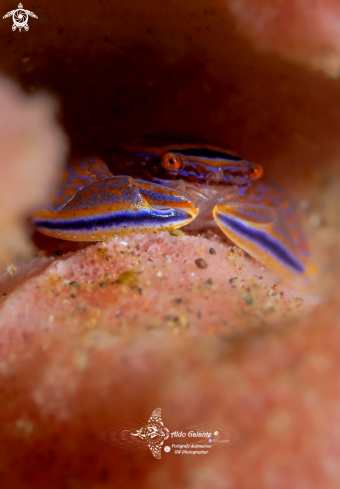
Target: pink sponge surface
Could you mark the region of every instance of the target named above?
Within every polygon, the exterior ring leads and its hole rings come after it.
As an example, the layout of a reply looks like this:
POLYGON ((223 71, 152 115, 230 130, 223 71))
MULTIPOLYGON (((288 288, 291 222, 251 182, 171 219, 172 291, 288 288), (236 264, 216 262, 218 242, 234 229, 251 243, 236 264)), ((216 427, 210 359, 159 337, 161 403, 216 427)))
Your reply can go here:
MULTIPOLYGON (((308 481, 308 487, 318 487, 338 478, 338 442, 333 428, 337 417, 336 349, 338 330, 331 321, 322 328, 309 327, 308 321, 297 330, 295 323, 316 304, 314 299, 277 283, 276 277, 234 247, 228 247, 218 236, 170 236, 167 232, 119 238, 52 259, 34 260, 31 268, 16 271, 17 283, 10 277, 1 283, 3 294, 13 286, 11 294, 3 296, 0 322, 1 340, 0 443, 1 479, 3 487, 100 487, 189 487, 195 488, 218 487, 283 487, 308 481), (140 421, 146 423, 156 407, 161 407, 163 422, 170 431, 187 431, 187 426, 199 423, 213 427, 221 427, 229 434, 228 443, 214 448, 206 455, 182 455, 162 452, 161 460, 154 459, 149 449, 132 450, 129 446, 104 443, 102 433, 140 421), (283 317, 290 326, 280 327, 283 317)), ((169 438, 168 444, 185 442, 169 438)))

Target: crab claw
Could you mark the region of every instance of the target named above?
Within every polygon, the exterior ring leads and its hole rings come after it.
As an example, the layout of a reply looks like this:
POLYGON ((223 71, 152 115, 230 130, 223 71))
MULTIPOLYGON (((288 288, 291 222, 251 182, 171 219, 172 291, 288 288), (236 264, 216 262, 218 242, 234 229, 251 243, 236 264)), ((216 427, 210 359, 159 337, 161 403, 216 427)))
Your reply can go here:
POLYGON ((72 241, 101 241, 114 236, 125 235, 138 232, 152 232, 168 230, 183 226, 193 220, 197 216, 198 211, 191 201, 178 191, 156 184, 134 179, 126 176, 112 176, 91 183, 80 189, 74 195, 63 207, 56 210, 50 207, 37 212, 32 217, 33 223, 37 230, 49 236, 72 241))
POLYGON ((265 265, 275 268, 283 268, 300 274, 306 271, 308 252, 304 238, 298 226, 294 215, 288 216, 277 208, 258 204, 246 203, 234 203, 216 206, 213 211, 214 219, 223 232, 238 246, 265 265))

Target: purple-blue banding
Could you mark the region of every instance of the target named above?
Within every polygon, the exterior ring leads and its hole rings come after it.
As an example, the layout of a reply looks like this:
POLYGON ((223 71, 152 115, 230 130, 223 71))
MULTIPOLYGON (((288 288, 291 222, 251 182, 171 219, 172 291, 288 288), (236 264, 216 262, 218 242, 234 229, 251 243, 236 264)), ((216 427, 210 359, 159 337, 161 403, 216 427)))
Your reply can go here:
POLYGON ((145 196, 151 199, 151 204, 155 204, 161 206, 167 206, 171 207, 174 203, 181 203, 186 200, 188 200, 184 195, 177 192, 167 193, 170 189, 164 185, 159 185, 152 183, 146 182, 142 180, 135 179, 134 181, 137 186, 139 191, 141 195, 145 196), (138 185, 140 184, 144 184, 147 183, 148 185, 146 188, 138 185), (165 192, 161 192, 158 190, 165 190, 165 192))
POLYGON ((292 268, 295 272, 302 273, 304 272, 305 268, 302 263, 298 261, 295 257, 291 255, 287 249, 263 231, 252 229, 238 221, 219 213, 218 219, 228 228, 240 234, 244 237, 255 242, 260 245, 288 267, 292 268))
MULTIPOLYGON (((205 183, 209 183, 213 175, 222 170, 224 173, 224 178, 218 183, 232 184, 234 177, 244 173, 247 178, 242 184, 237 184, 241 187, 245 185, 248 186, 250 182, 250 178, 246 174, 252 166, 251 163, 238 156, 221 151, 204 148, 194 148, 182 149, 173 147, 173 149, 167 148, 166 152, 176 154, 180 156, 184 163, 183 168, 175 172, 168 171, 168 175, 173 175, 177 179, 181 178, 186 179, 194 178, 200 180, 205 183), (220 160, 224 162, 220 167, 216 167, 209 165, 209 161, 214 162, 220 160), (198 158, 198 161, 186 161, 186 158, 198 158), (239 166, 240 161, 244 164, 243 171, 239 166), (200 162, 200 158, 204 160, 200 162)), ((154 160, 157 165, 161 168, 161 156, 154 153, 140 151, 127 151, 126 154, 144 159, 146 161, 150 161, 154 160)))
POLYGON ((202 147, 202 148, 175 149, 170 149, 166 152, 171 152, 180 154, 184 156, 204 158, 213 160, 216 159, 223 159, 228 162, 233 161, 243 161, 244 159, 239 156, 230 154, 230 153, 206 148, 202 147))
POLYGON ((124 226, 137 228, 144 224, 148 224, 152 227, 155 227, 155 224, 160 223, 162 228, 174 224, 183 223, 192 217, 187 212, 179 210, 164 210, 166 209, 155 212, 151 212, 143 210, 136 211, 132 213, 128 213, 123 211, 105 216, 84 218, 80 218, 73 220, 57 220, 37 219, 33 221, 34 225, 38 228, 59 231, 92 231, 98 228, 104 229, 124 226))

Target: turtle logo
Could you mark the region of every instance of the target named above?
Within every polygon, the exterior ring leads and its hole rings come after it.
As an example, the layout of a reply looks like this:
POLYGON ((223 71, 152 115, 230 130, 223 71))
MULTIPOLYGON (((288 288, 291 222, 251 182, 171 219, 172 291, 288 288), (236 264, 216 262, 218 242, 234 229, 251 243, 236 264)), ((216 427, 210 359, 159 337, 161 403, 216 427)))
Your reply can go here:
POLYGON ((12 30, 14 31, 18 28, 20 33, 22 28, 23 28, 27 31, 29 30, 28 21, 28 16, 38 19, 38 17, 32 12, 28 10, 23 9, 23 5, 19 2, 18 9, 10 11, 3 16, 3 19, 7 18, 11 16, 13 17, 13 21, 12 30))

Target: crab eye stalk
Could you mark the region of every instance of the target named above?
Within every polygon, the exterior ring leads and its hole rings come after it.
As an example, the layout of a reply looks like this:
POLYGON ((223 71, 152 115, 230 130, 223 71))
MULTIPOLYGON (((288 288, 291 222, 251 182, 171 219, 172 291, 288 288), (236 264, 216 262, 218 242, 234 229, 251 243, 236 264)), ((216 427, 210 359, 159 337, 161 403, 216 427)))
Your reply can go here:
POLYGON ((249 175, 252 180, 256 180, 260 178, 261 177, 263 173, 263 169, 261 165, 256 163, 254 163, 251 168, 250 173, 249 175))
POLYGON ((181 159, 177 154, 173 153, 164 153, 161 158, 161 162, 164 168, 169 171, 173 171, 175 172, 179 170, 182 166, 183 164, 181 159))

